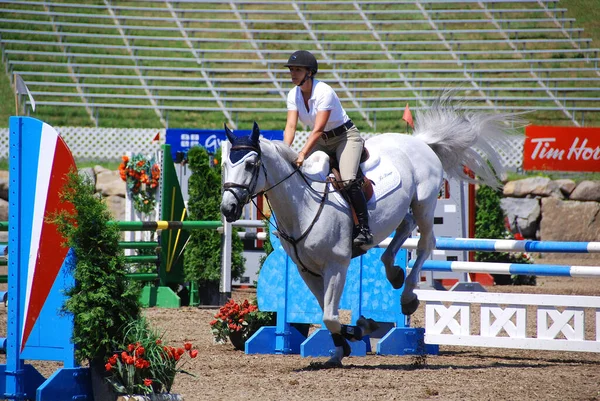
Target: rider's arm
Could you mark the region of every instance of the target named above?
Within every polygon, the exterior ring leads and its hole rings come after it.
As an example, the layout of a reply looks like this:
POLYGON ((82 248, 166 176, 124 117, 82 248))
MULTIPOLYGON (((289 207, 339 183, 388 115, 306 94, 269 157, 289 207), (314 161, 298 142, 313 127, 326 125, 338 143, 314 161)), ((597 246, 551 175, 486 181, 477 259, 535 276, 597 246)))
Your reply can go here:
POLYGON ((317 112, 314 128, 309 135, 307 140, 301 151, 299 152, 299 156, 295 164, 301 165, 306 157, 310 152, 322 134, 331 114, 331 110, 322 110, 317 112))
POLYGON ((289 147, 293 143, 295 136, 297 126, 298 116, 298 110, 288 110, 287 115, 287 120, 284 133, 284 141, 289 147))

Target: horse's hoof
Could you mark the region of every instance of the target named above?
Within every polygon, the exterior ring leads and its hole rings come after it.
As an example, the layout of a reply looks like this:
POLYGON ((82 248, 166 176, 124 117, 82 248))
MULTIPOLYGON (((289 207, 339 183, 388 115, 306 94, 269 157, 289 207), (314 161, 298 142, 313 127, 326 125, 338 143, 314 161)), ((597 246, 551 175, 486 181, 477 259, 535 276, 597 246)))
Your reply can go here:
POLYGON ((333 358, 332 358, 327 361, 328 362, 323 363, 323 367, 326 368, 342 368, 343 366, 342 362, 333 358))
POLYGON ((363 333, 363 335, 367 335, 375 331, 380 327, 378 323, 369 317, 368 319, 363 316, 361 316, 357 321, 357 326, 358 326, 362 329, 363 333))
POLYGON ((413 314, 418 308, 420 302, 416 296, 413 300, 407 303, 402 303, 401 307, 402 311, 402 312, 405 316, 409 316, 413 314))
POLYGON ((392 274, 388 274, 387 276, 388 280, 394 289, 399 289, 403 286, 405 279, 405 275, 404 270, 400 267, 395 265, 394 267, 393 265, 394 271, 392 274))

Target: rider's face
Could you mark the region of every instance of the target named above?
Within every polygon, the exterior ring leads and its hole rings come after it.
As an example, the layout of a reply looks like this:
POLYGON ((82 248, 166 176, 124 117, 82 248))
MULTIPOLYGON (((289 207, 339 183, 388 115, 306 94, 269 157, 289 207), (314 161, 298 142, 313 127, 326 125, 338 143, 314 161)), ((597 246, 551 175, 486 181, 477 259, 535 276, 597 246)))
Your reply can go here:
POLYGON ((303 67, 300 67, 292 66, 290 67, 289 67, 291 79, 293 84, 297 85, 303 80, 307 73, 309 73, 308 69, 303 67))

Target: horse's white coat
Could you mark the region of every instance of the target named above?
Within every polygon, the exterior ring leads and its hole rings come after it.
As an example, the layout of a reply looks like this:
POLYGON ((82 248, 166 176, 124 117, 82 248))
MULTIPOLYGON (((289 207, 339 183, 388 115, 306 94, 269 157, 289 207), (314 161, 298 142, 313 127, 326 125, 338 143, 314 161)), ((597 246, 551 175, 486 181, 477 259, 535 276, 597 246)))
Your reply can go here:
MULTIPOLYGON (((497 187, 500 183, 487 163, 473 147, 477 147, 494 166, 497 172, 502 171, 496 154, 489 142, 501 143, 507 129, 505 124, 519 121, 514 115, 472 113, 459 110, 445 95, 426 112, 417 116, 414 136, 389 133, 376 136, 367 141, 368 147, 397 169, 401 177, 400 186, 391 193, 369 205, 370 226, 374 236, 374 244, 378 244, 395 231, 395 235, 382 257, 388 278, 392 283, 399 269, 393 265, 396 253, 415 227, 419 227, 420 233, 415 264, 407 278, 401 297, 403 312, 411 315, 419 304, 414 292, 420 276, 420 268, 435 246, 433 227, 434 211, 444 172, 466 180, 473 181, 463 170, 463 166, 469 167, 483 183, 497 187)), ((338 309, 352 252, 352 218, 346 206, 327 200, 320 216, 305 239, 298 244, 296 254, 291 244, 282 239, 282 246, 299 268, 304 265, 316 275, 300 271, 301 275, 323 310, 323 322, 331 333, 340 333, 341 327, 338 317, 338 309)), ((257 180, 256 193, 285 180, 266 193, 277 219, 278 230, 298 239, 313 222, 318 211, 321 196, 308 189, 306 183, 299 174, 293 174, 296 153, 283 143, 260 138, 262 168, 257 180)), ((235 167, 227 159, 224 171, 226 182, 251 186, 252 172, 248 166, 256 166, 259 155, 250 151, 235 167)), ((244 190, 235 188, 224 192, 220 209, 229 221, 239 219, 242 205, 237 200, 245 198, 244 190)), ((343 357, 342 347, 337 347, 331 361, 339 363, 343 357)), ((320 192, 324 191, 324 183, 312 183, 313 188, 320 192)), ((255 125, 254 138, 258 141, 258 129, 255 125)))

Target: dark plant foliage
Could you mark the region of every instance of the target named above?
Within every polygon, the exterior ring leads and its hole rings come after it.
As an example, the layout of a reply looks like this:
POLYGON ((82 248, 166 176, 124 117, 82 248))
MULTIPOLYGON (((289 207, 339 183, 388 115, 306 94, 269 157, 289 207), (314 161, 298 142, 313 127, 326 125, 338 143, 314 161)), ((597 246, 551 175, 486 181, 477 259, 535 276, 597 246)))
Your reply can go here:
MULTIPOLYGON (((507 230, 505 222, 505 215, 500 205, 501 195, 499 191, 487 186, 482 186, 477 190, 476 199, 476 210, 475 233, 475 238, 498 239, 513 239, 512 234, 507 230)), ((521 253, 497 252, 475 252, 475 259, 480 262, 517 263, 532 263, 528 255, 521 253)), ((535 276, 525 275, 509 275, 493 274, 496 284, 535 285, 536 281, 535 276)))
POLYGON ((59 212, 48 219, 57 225, 58 230, 66 240, 64 245, 71 248, 76 260, 73 273, 75 280, 75 285, 67 290, 68 298, 63 308, 67 312, 72 314, 74 321, 73 342, 76 346, 75 357, 78 362, 103 360, 113 352, 113 340, 122 336, 122 328, 140 316, 140 287, 127 279, 123 253, 118 244, 121 234, 118 227, 106 224, 113 219, 107 207, 95 193, 95 188, 88 178, 71 171, 61 196, 61 200, 72 204, 74 210, 59 212))
MULTIPOLYGON (((188 165, 192 173, 188 183, 189 200, 188 205, 188 212, 191 220, 204 221, 221 220, 220 204, 221 200, 221 184, 220 149, 212 158, 203 147, 192 147, 188 153, 188 165)), ((190 233, 190 239, 185 252, 185 269, 186 280, 198 282, 200 286, 206 283, 220 281, 221 273, 221 249, 222 235, 213 230, 195 230, 190 233)), ((244 273, 243 243, 235 231, 232 240, 232 279, 239 279, 244 273)))

